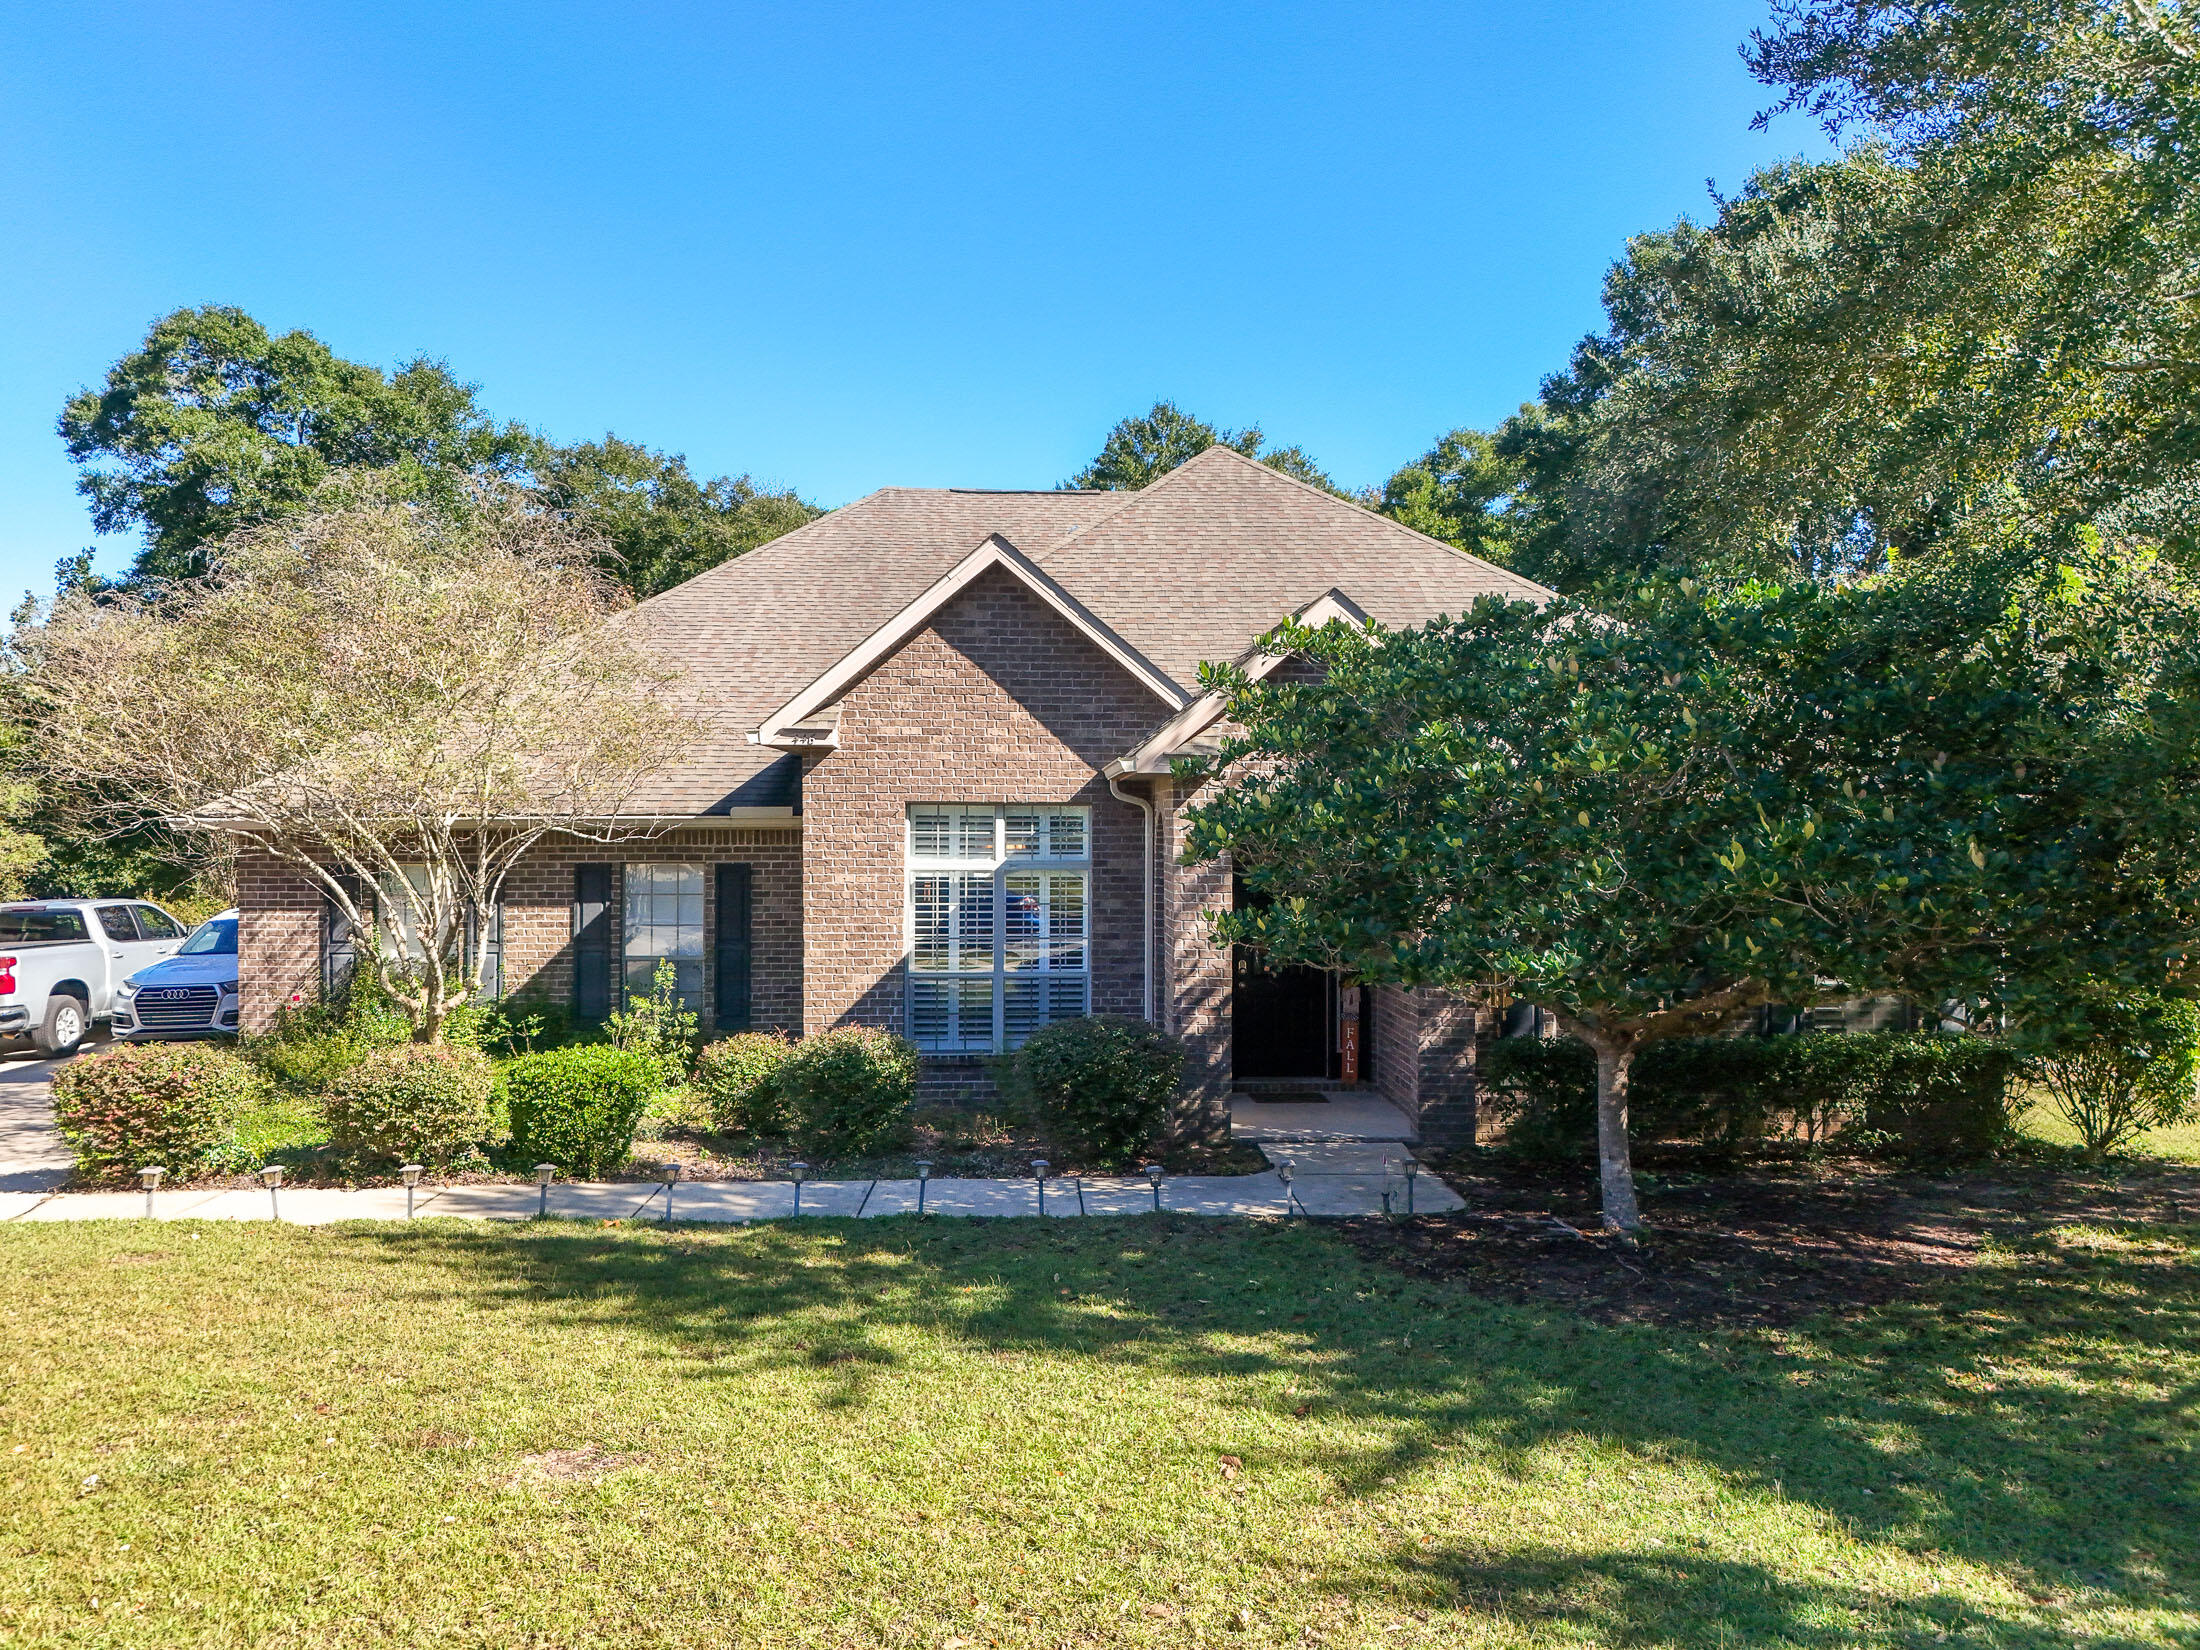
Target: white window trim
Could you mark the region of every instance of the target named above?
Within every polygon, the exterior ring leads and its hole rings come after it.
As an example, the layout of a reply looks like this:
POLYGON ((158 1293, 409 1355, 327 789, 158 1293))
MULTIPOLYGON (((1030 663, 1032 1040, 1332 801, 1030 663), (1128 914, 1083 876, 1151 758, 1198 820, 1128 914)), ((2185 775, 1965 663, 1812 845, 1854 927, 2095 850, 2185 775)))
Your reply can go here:
POLYGON ((903 887, 904 943, 902 969, 905 985, 904 1021, 912 1041, 916 1041, 914 986, 921 980, 961 981, 977 978, 976 971, 921 973, 914 966, 916 918, 915 881, 920 875, 990 874, 994 887, 991 951, 992 1033, 989 1048, 924 1049, 928 1053, 946 1056, 1007 1053, 1006 1019, 1008 967, 1006 877, 1025 871, 1075 872, 1084 878, 1084 931, 1083 1012, 1091 1013, 1095 932, 1094 809, 1082 804, 1049 803, 913 802, 905 805, 903 887), (971 813, 990 807, 993 815, 992 856, 919 856, 915 841, 915 822, 918 812, 938 808, 971 813), (1084 820, 1082 855, 1066 856, 1039 853, 1008 855, 1005 822, 1012 813, 1078 813, 1084 820))

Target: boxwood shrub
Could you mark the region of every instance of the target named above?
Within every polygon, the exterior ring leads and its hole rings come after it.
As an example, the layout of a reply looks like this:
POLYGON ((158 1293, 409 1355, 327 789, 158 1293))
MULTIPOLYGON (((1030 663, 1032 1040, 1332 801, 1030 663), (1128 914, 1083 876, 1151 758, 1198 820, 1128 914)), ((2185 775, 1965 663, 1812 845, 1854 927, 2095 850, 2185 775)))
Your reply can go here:
POLYGON ((1089 1017, 1057 1022, 1035 1033, 1015 1052, 1009 1067, 1009 1088, 1014 1100, 1056 1148, 1073 1159, 1097 1167, 1121 1167, 1130 1163, 1161 1134, 1181 1072, 1185 1053, 1178 1040, 1144 1021, 1113 1017, 1089 1017))
POLYGON ((774 1082, 788 1115, 796 1142, 807 1153, 820 1156, 853 1155, 892 1144, 905 1132, 915 1095, 918 1061, 916 1048, 900 1036, 872 1027, 845 1027, 822 1033, 797 1043, 778 1069, 774 1082))
POLYGON ((179 1179, 199 1170, 228 1138, 258 1079, 252 1067, 228 1048, 209 1042, 149 1042, 122 1044, 60 1064, 53 1078, 53 1104, 58 1126, 76 1156, 79 1172, 91 1179, 120 1179, 157 1164, 179 1179))
POLYGON ((327 1083, 323 1100, 332 1144, 347 1155, 362 1160, 443 1166, 479 1145, 488 1136, 495 1075, 489 1059, 474 1048, 410 1044, 373 1050, 327 1083))
POLYGON ((505 1066, 502 1077, 509 1114, 513 1155, 524 1165, 546 1160, 570 1175, 586 1178, 615 1168, 629 1156, 637 1123, 663 1078, 659 1063, 647 1055, 598 1044, 560 1048, 525 1056, 505 1066))
POLYGON ((748 1032, 735 1034, 705 1045, 698 1059, 696 1081, 706 1100, 712 1127, 722 1132, 743 1131, 761 1137, 777 1137, 791 1133, 792 1121, 777 1081, 778 1073, 797 1045, 780 1032, 748 1032))

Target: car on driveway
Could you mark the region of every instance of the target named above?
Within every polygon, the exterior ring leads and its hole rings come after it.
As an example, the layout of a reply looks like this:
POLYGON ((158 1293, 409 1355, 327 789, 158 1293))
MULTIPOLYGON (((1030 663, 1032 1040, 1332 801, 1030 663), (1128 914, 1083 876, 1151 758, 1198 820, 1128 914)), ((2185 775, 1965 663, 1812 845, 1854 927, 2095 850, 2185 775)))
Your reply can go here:
POLYGON ((131 975, 117 987, 111 1026, 116 1037, 136 1040, 237 1035, 240 1021, 238 933, 239 914, 234 908, 202 922, 173 955, 131 975))
POLYGON ((186 935, 183 926, 165 910, 144 901, 53 899, 0 904, 0 1038, 28 1037, 43 1055, 58 1057, 74 1052, 96 1022, 110 1019, 118 987, 127 976, 175 953, 186 935))

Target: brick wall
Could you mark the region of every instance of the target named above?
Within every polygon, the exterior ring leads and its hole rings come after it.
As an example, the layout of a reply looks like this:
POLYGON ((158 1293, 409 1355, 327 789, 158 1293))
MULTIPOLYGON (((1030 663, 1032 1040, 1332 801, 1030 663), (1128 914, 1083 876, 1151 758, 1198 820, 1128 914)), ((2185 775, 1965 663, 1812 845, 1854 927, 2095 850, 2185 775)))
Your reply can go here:
POLYGON ((308 999, 319 996, 323 896, 301 871, 270 854, 248 851, 239 857, 236 874, 240 915, 239 964, 243 1027, 250 1032, 269 1029, 281 1005, 296 991, 308 999))
MULTIPOLYGON (((1074 804, 1092 809, 1093 877, 1090 918, 1093 1011, 1134 1016, 1140 1012, 1142 814, 1110 796, 1100 768, 1138 743, 1168 716, 1166 706, 1008 573, 997 569, 982 576, 842 698, 838 748, 810 759, 803 792, 804 1023, 811 1028, 870 1023, 905 1032, 905 818, 910 802, 1074 804)), ((966 1061, 943 1061, 927 1083, 928 1092, 971 1089, 978 1100, 991 1091, 982 1069, 966 1061)))
POLYGON ((704 982, 701 1002, 694 1004, 706 1029, 712 1028, 716 986, 715 864, 751 864, 752 1022, 757 1029, 779 1028, 798 1035, 802 1028, 802 901, 801 833, 797 829, 696 828, 641 840, 607 844, 561 838, 539 845, 507 878, 503 895, 506 990, 569 1006, 573 991, 571 915, 575 865, 607 862, 614 867, 610 919, 615 991, 623 977, 624 866, 631 864, 692 864, 702 868, 704 883, 704 982))
POLYGON ((1187 830, 1186 811, 1197 799, 1201 785, 1172 779, 1157 780, 1155 787, 1160 824, 1159 919, 1162 959, 1161 1016, 1166 1027, 1183 1040, 1186 1051, 1185 1078, 1177 1123, 1181 1132, 1217 1138, 1227 1134, 1232 1080, 1232 976, 1230 952, 1211 941, 1205 913, 1227 909, 1232 895, 1232 872, 1227 856, 1193 865, 1181 864, 1187 830))
POLYGON ((1431 989, 1375 988, 1374 1029, 1377 1087, 1417 1121, 1423 1142, 1454 1147, 1474 1144, 1477 1122, 1477 1039, 1483 1022, 1474 1005, 1454 995, 1431 989))
MULTIPOLYGON (((611 921, 614 970, 622 948, 623 866, 632 863, 693 863, 704 868, 704 999, 695 1006, 709 1029, 715 994, 716 920, 713 865, 726 861, 752 865, 752 1023, 800 1033, 802 1012, 801 837, 798 829, 689 829, 625 843, 596 843, 560 837, 540 843, 507 877, 504 889, 504 965, 507 991, 566 1005, 573 999, 571 904, 577 863, 611 863, 614 867, 611 921)), ((321 894, 301 873, 269 855, 246 855, 239 861, 240 963, 246 1028, 264 1031, 293 991, 315 998, 319 994, 323 903, 321 894)))

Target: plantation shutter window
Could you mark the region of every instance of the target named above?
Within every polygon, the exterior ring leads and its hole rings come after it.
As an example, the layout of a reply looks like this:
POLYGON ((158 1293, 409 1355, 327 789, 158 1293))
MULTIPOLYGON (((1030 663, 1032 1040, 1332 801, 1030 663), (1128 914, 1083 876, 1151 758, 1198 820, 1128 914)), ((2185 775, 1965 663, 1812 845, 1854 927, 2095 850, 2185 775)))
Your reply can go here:
POLYGON ((1089 1013, 1089 814, 1079 807, 920 804, 909 809, 907 885, 909 1032, 920 1048, 930 1052, 995 1052, 1015 1048, 1044 1024, 1089 1013))
POLYGON ((503 904, 499 900, 488 908, 485 921, 480 907, 469 905, 467 915, 462 966, 469 971, 478 956, 481 965, 479 1002, 499 1001, 503 996, 503 904))
POLYGON ((611 966, 611 908, 613 868, 610 864, 575 865, 572 922, 574 985, 573 1011, 577 1019, 600 1023, 612 1009, 611 966))
POLYGON ((744 1032, 752 1028, 752 896, 753 868, 748 864, 722 863, 715 867, 716 884, 715 1027, 719 1032, 744 1032))

